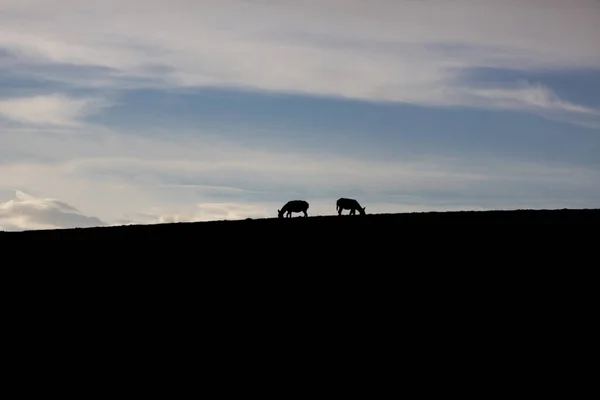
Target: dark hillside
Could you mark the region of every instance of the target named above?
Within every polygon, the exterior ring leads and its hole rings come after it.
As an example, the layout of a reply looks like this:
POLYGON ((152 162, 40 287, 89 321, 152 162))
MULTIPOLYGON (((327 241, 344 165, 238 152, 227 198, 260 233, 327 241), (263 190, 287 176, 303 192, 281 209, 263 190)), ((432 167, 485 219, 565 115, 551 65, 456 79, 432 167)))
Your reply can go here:
POLYGON ((131 225, 127 226, 8 232, 0 233, 0 238, 5 239, 81 240, 152 239, 166 242, 173 239, 215 241, 224 239, 231 241, 239 239, 247 241, 262 240, 284 240, 291 235, 302 235, 308 237, 335 237, 352 236, 364 239, 387 238, 396 233, 418 232, 431 231, 432 226, 446 231, 450 229, 456 232, 464 227, 471 231, 476 224, 478 230, 501 229, 510 225, 509 229, 514 231, 516 224, 528 229, 542 227, 560 232, 564 224, 595 224, 594 231, 600 224, 600 209, 560 210, 473 211, 465 212, 436 212, 358 215, 326 216, 311 216, 307 218, 296 215, 292 218, 274 218, 144 225, 131 225))
POLYGON ((559 312, 563 306, 593 293, 585 286, 596 282, 587 276, 597 257, 600 209, 581 210, 539 210, 381 214, 361 216, 323 216, 186 223, 0 233, 4 271, 17 277, 5 278, 6 286, 15 289, 15 299, 35 299, 36 307, 62 297, 71 307, 81 307, 77 316, 90 313, 90 303, 101 310, 108 303, 124 322, 144 312, 154 321, 156 312, 196 324, 208 312, 219 312, 223 318, 237 315, 242 309, 250 319, 264 309, 273 320, 298 313, 317 315, 320 321, 335 321, 340 314, 355 317, 356 313, 383 321, 412 321, 402 329, 424 326, 432 336, 449 329, 462 312, 469 321, 481 322, 483 318, 509 318, 504 310, 510 305, 510 319, 519 316, 519 321, 531 321, 542 312, 559 312))

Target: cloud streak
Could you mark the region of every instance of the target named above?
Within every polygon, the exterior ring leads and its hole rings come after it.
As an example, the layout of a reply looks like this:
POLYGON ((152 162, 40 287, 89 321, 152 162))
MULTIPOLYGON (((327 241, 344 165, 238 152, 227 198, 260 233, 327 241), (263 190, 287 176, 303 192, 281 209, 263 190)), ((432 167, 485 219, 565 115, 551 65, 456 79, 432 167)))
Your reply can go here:
MULTIPOLYGON (((150 223, 220 219, 256 218, 270 216, 286 201, 295 198, 306 198, 311 204, 311 215, 330 215, 335 212, 331 202, 340 196, 355 197, 368 204, 370 212, 388 212, 412 210, 489 209, 526 205, 532 208, 567 207, 591 207, 600 194, 596 183, 600 178, 598 168, 519 160, 496 156, 445 157, 433 154, 387 160, 368 159, 358 154, 337 154, 322 152, 299 153, 289 149, 274 151, 184 136, 161 139, 105 132, 101 135, 70 135, 66 145, 61 134, 15 132, 3 134, 5 154, 17 153, 25 147, 36 154, 38 159, 8 161, 0 165, 0 192, 20 188, 24 191, 44 193, 44 197, 60 198, 67 204, 83 204, 90 214, 109 224, 125 221, 136 223, 150 223)), ((5 219, 3 226, 45 226, 53 224, 33 216, 18 221, 16 213, 20 199, 3 203, 5 219)))
POLYGON ((507 88, 503 87, 497 88, 475 89, 471 90, 470 94, 489 100, 496 101, 496 105, 500 107, 505 106, 508 108, 519 107, 525 107, 534 109, 564 111, 583 114, 584 115, 600 115, 600 111, 568 102, 561 99, 549 89, 539 84, 533 85, 524 82, 514 88, 507 88))
MULTIPOLYGON (((185 1, 107 1, 100 4, 92 1, 39 3, 1 0, 4 12, 0 19, 0 46, 16 54, 23 64, 11 73, 39 74, 72 85, 119 90, 127 80, 131 85, 180 88, 210 86, 233 87, 280 92, 294 92, 380 101, 392 101, 439 106, 458 105, 520 109, 525 102, 528 109, 548 109, 548 103, 532 101, 531 89, 505 87, 500 94, 496 88, 472 88, 457 76, 467 68, 486 67, 526 69, 600 68, 596 37, 600 37, 600 5, 593 1, 515 1, 368 1, 273 2, 229 0, 195 2, 185 1), (56 64, 82 68, 99 68, 98 74, 73 80, 67 75, 46 74, 44 70, 30 67, 56 64)), ((551 107, 575 114, 585 113, 584 107, 557 98, 551 107)))
POLYGON ((30 97, 10 98, 11 99, 0 100, 0 116, 10 120, 22 123, 45 126, 53 126, 74 127, 82 125, 82 119, 101 110, 103 108, 108 106, 107 102, 100 99, 80 98, 73 98, 60 94, 55 94, 51 95, 42 95, 30 97))

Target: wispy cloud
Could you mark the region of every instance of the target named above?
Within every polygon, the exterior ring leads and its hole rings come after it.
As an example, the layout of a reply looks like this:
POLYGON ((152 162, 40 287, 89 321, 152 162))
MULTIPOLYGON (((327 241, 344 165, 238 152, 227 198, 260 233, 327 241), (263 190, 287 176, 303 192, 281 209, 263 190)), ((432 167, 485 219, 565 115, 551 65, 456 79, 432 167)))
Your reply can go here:
POLYGON ((28 124, 47 126, 80 126, 82 122, 81 120, 91 114, 95 113, 110 104, 102 99, 78 98, 74 98, 60 94, 53 95, 44 95, 29 97, 12 98, 8 99, 0 100, 0 116, 15 121, 28 124))
POLYGON ((469 88, 464 91, 465 97, 459 101, 468 106, 478 102, 479 107, 494 109, 514 110, 530 112, 553 119, 593 128, 600 128, 600 110, 573 103, 560 98, 557 94, 547 87, 538 83, 534 84, 524 81, 512 85, 492 86, 481 88, 469 88))
MULTIPOLYGON (((0 18, 0 46, 12 52, 22 63, 12 62, 11 73, 36 75, 86 87, 119 89, 131 85, 164 87, 223 86, 282 92, 296 92, 382 101, 396 101, 430 105, 459 105, 520 108, 524 99, 531 99, 531 89, 507 87, 498 92, 496 88, 469 90, 464 80, 457 82, 457 73, 468 68, 485 67, 526 69, 571 68, 600 68, 600 55, 597 50, 600 10, 598 2, 589 0, 555 1, 441 1, 345 1, 271 2, 228 0, 195 2, 171 1, 108 0, 101 3, 89 1, 72 1, 39 2, 34 9, 31 2, 2 0, 3 14, 0 18), (73 68, 97 68, 96 74, 70 79, 68 75, 31 67, 36 66, 67 65, 73 68)), ((557 99, 552 106, 578 115, 585 107, 557 99)), ((547 108, 547 103, 541 103, 527 100, 528 109, 547 108)))
POLYGON ((554 111, 563 111, 583 114, 584 115, 600 115, 600 110, 597 110, 568 102, 561 99, 554 93, 546 87, 539 84, 530 84, 525 81, 513 87, 500 87, 480 89, 472 89, 468 92, 475 96, 494 102, 494 105, 498 107, 505 107, 510 109, 519 108, 527 108, 554 111))
POLYGON ((386 161, 366 158, 359 154, 297 153, 289 149, 273 151, 182 136, 169 140, 105 132, 101 135, 71 135, 67 145, 60 134, 40 134, 32 141, 32 133, 5 133, 6 154, 20 150, 22 143, 35 143, 36 149, 30 148, 40 159, 7 161, 0 165, 0 192, 16 188, 50 197, 59 198, 67 204, 85 205, 87 212, 110 224, 128 220, 137 223, 270 217, 283 202, 295 198, 305 198, 311 202, 311 215, 330 215, 334 213, 333 200, 340 196, 356 197, 364 201, 370 212, 388 212, 419 209, 423 210, 505 208, 514 205, 547 208, 554 205, 576 207, 593 205, 600 194, 600 188, 595 184, 600 178, 600 172, 592 167, 521 161, 505 157, 445 157, 438 155, 421 155, 386 161))

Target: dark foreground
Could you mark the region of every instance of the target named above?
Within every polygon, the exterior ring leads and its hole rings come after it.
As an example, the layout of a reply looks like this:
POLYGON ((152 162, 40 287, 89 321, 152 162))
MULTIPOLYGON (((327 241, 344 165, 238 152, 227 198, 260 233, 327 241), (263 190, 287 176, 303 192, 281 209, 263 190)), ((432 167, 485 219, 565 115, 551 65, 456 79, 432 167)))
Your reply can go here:
POLYGON ((582 229, 592 229, 595 233, 600 222, 600 209, 565 209, 559 210, 472 211, 387 214, 327 216, 311 216, 305 218, 295 213, 293 218, 274 218, 147 225, 138 225, 16 232, 0 232, 0 239, 87 240, 126 240, 151 239, 166 242, 175 239, 179 241, 188 240, 198 243, 218 242, 224 240, 231 243, 261 241, 286 241, 286 238, 305 237, 304 244, 291 241, 290 246, 306 245, 312 242, 311 238, 329 238, 333 242, 345 237, 344 242, 357 244, 357 238, 363 239, 362 246, 373 240, 389 240, 395 238, 410 237, 413 233, 418 235, 425 234, 435 237, 438 232, 453 232, 453 235, 479 236, 478 232, 482 234, 497 234, 507 228, 510 235, 517 235, 524 230, 539 229, 546 233, 554 233, 562 236, 574 234, 582 229), (582 225, 596 225, 593 227, 574 227, 573 224, 582 225))
MULTIPOLYGON (((332 326, 345 329, 325 343, 336 343, 350 332, 370 332, 375 336, 366 342, 361 335, 352 343, 377 344, 383 334, 402 339, 422 357, 421 351, 437 344, 464 353, 465 344, 477 338, 486 342, 489 332, 501 332, 503 338, 477 346, 476 354, 488 356, 490 349, 503 350, 508 338, 527 344, 538 343, 548 358, 554 356, 540 340, 559 325, 574 326, 571 322, 556 322, 560 315, 574 315, 591 303, 597 280, 592 277, 597 262, 600 219, 600 209, 579 210, 540 210, 418 213, 245 220, 0 233, 5 289, 14 291, 7 309, 29 301, 32 307, 21 313, 28 321, 36 321, 31 312, 47 306, 50 321, 29 329, 33 335, 48 327, 62 333, 54 321, 61 312, 77 325, 73 332, 98 329, 97 316, 104 315, 115 324, 111 334, 123 343, 133 343, 156 330, 173 332, 178 341, 181 334, 193 336, 193 342, 209 332, 236 344, 246 334, 259 332, 267 338, 308 326, 306 337, 319 338, 332 326), (137 323, 141 315, 149 323, 130 341, 121 340, 124 325, 137 323), (547 314, 551 322, 541 335, 525 337, 526 329, 547 314), (82 317, 93 320, 87 328, 81 326, 82 317), (506 334, 498 329, 510 327, 506 334)), ((589 313, 580 320, 593 321, 589 313)), ((391 348, 378 350, 385 355, 391 348)))
POLYGON ((63 282, 82 291, 101 286, 108 291, 98 298, 106 299, 118 284, 126 293, 135 293, 142 288, 162 297, 195 296, 220 287, 223 292, 231 292, 232 288, 244 294, 245 300, 278 290, 277 296, 269 295, 270 301, 275 302, 294 287, 299 301, 311 299, 317 287, 323 293, 353 292, 352 296, 376 298, 380 296, 407 296, 405 307, 412 307, 425 296, 439 302, 477 290, 480 294, 470 297, 473 302, 495 287, 499 302, 514 298, 516 285, 521 292, 534 293, 543 287, 557 295, 591 281, 581 275, 584 271, 592 271, 597 259, 600 221, 600 209, 565 209, 468 212, 444 212, 300 217, 146 225, 0 233, 0 249, 5 270, 28 275, 23 282, 29 286, 35 278, 41 287, 54 288, 48 282, 63 282), (561 283, 567 276, 578 277, 570 289, 561 283))

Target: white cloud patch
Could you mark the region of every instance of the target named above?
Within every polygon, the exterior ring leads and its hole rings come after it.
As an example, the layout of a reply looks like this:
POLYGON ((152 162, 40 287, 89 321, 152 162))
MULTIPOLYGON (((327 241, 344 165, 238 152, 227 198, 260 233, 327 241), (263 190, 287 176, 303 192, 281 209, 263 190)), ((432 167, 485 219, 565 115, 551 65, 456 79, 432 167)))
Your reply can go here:
POLYGON ((31 230, 54 229, 101 226, 106 224, 104 222, 95 217, 87 216, 83 214, 77 209, 70 205, 56 199, 36 197, 17 190, 13 199, 4 202, 0 202, 0 230, 10 231, 31 230))
POLYGON ((60 94, 54 94, 52 95, 42 95, 36 96, 4 99, 0 99, 0 116, 15 121, 28 124, 47 126, 65 126, 69 127, 81 125, 81 119, 100 110, 104 107, 109 106, 107 102, 99 99, 81 98, 74 98, 60 94))
MULTIPOLYGON (((162 87, 229 86, 281 92, 296 92, 382 101, 396 101, 430 105, 460 105, 520 109, 525 101, 529 109, 548 109, 548 104, 530 89, 505 87, 470 91, 467 83, 456 81, 457 71, 479 67, 529 69, 600 68, 597 40, 600 35, 600 3, 590 0, 507 0, 457 1, 439 0, 417 1, 359 0, 279 1, 275 2, 234 0, 192 2, 185 0, 106 0, 100 3, 93 0, 40 2, 0 0, 0 46, 20 56, 23 64, 14 63, 12 72, 59 80, 66 84, 87 87, 119 89, 133 85, 162 87), (101 68, 97 74, 80 78, 43 68, 52 64, 101 68)), ((585 108, 555 98, 551 108, 577 114, 585 113, 585 108)))

